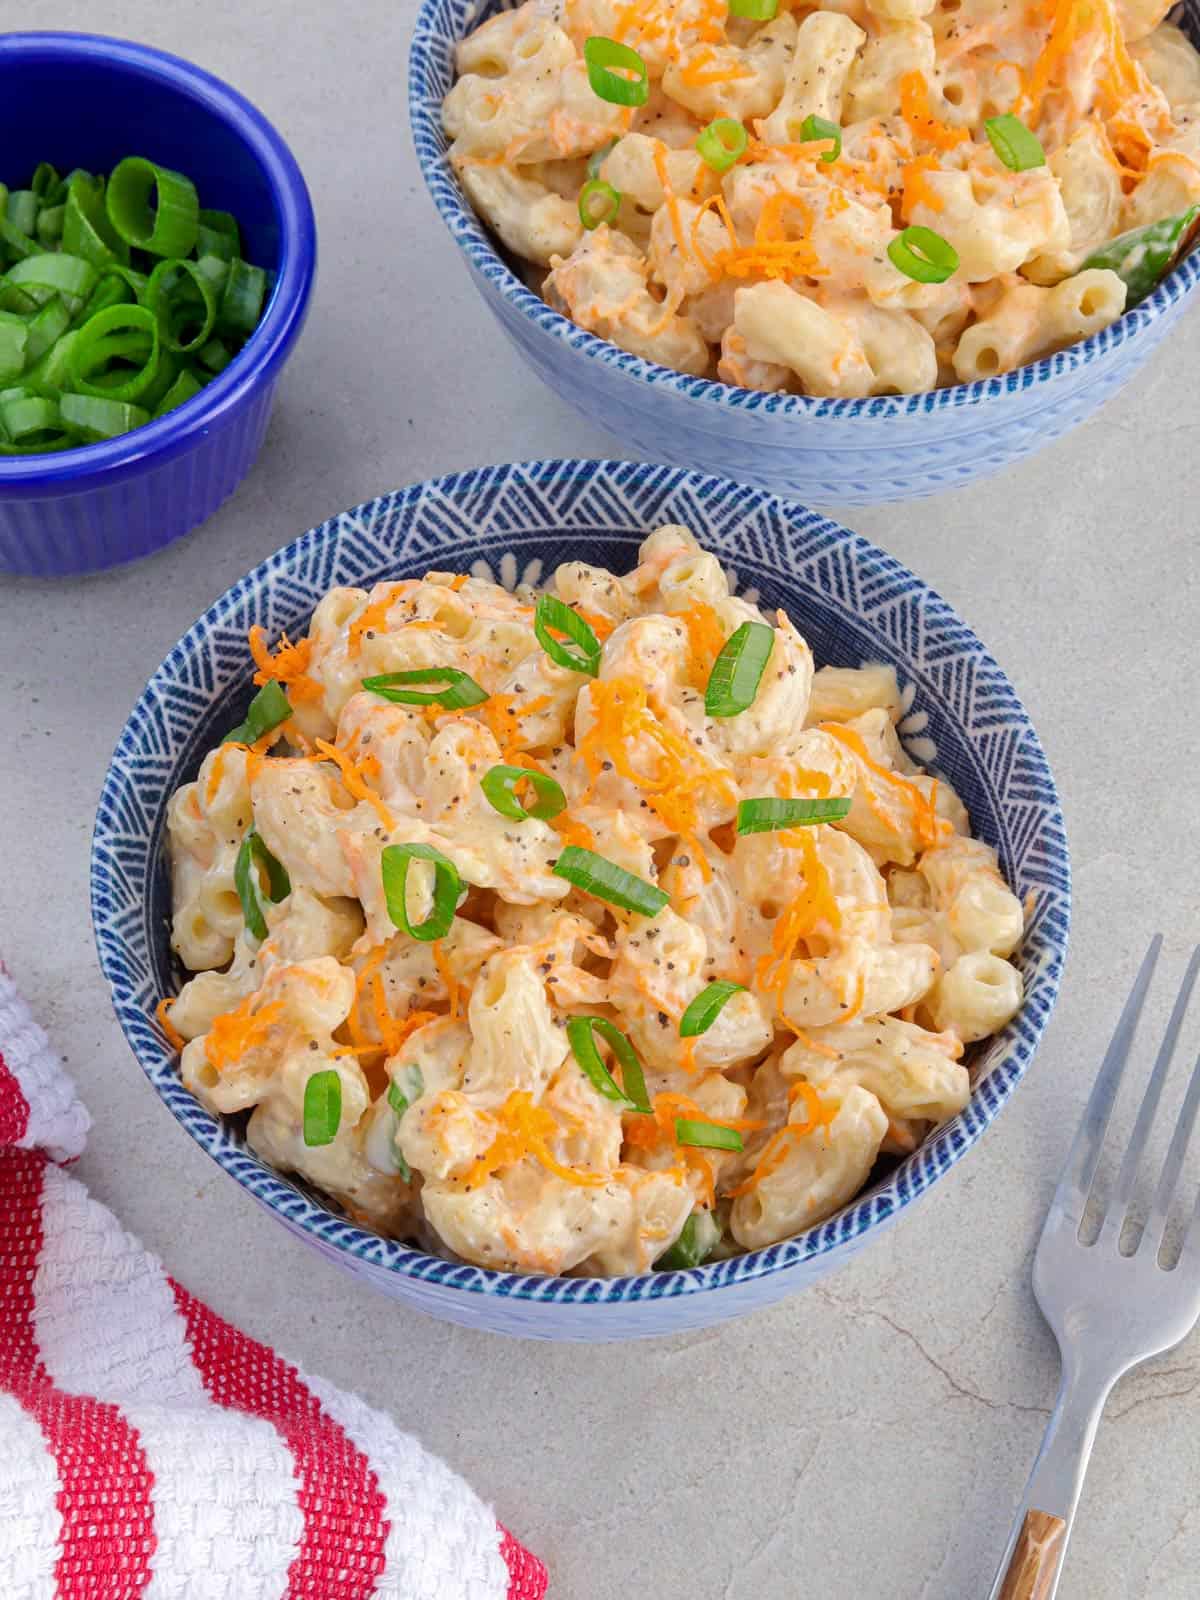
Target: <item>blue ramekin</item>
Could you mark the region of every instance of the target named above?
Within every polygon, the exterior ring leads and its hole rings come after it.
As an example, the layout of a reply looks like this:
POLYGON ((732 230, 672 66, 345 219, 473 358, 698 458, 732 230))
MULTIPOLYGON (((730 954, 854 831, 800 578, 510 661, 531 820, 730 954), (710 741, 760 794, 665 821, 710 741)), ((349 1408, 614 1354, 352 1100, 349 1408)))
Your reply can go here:
POLYGON ((0 34, 0 101, 4 106, 5 139, 0 180, 19 184, 44 159, 66 171, 76 166, 106 172, 127 155, 139 155, 189 174, 199 189, 202 205, 231 211, 240 223, 247 258, 270 271, 274 281, 262 321, 242 352, 197 396, 165 417, 117 439, 64 452, 28 457, 0 457, 0 572, 46 577, 76 575, 131 561, 171 543, 209 517, 246 476, 261 447, 280 374, 305 322, 316 269, 316 231, 311 202, 297 163, 279 134, 254 106, 219 79, 176 57, 129 41, 88 34, 43 32, 0 34))

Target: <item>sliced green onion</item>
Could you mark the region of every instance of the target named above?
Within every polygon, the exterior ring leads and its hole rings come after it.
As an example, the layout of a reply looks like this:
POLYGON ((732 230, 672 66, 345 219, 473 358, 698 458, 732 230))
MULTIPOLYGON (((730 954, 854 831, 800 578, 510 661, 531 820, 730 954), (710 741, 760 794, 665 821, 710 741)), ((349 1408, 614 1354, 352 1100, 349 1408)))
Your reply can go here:
POLYGON ((109 264, 129 264, 129 246, 112 227, 105 209, 103 181, 81 171, 72 175, 68 181, 62 240, 64 249, 70 253, 82 257, 99 267, 109 264))
POLYGON ((424 1094, 424 1080, 420 1067, 414 1064, 403 1067, 391 1081, 387 1093, 387 1101, 396 1119, 396 1128, 392 1137, 391 1152, 398 1172, 405 1182, 410 1182, 412 1174, 408 1162, 396 1145, 395 1140, 400 1120, 413 1102, 424 1094))
POLYGON ((54 248, 61 243, 65 222, 65 203, 52 206, 43 206, 38 215, 36 227, 36 238, 45 248, 54 248))
POLYGON ((578 210, 580 220, 585 230, 592 230, 603 224, 610 224, 616 220, 621 204, 621 195, 612 185, 600 179, 591 179, 583 185, 579 193, 578 210))
POLYGON ((61 296, 55 295, 39 310, 29 323, 29 336, 26 351, 26 359, 31 364, 37 361, 68 331, 71 321, 71 313, 61 296))
POLYGON ((419 941, 430 942, 444 937, 453 922, 462 885, 457 869, 449 859, 431 846, 419 842, 385 846, 381 858, 382 879, 388 913, 393 925, 419 941), (427 861, 434 866, 433 908, 425 921, 415 925, 410 921, 407 908, 407 884, 409 868, 413 860, 427 861))
POLYGON ((261 318, 267 287, 266 271, 235 257, 230 263, 221 298, 218 320, 222 328, 245 338, 253 332, 261 318))
POLYGON ((59 403, 62 420, 85 444, 117 437, 151 421, 150 412, 138 405, 106 398, 67 392, 62 394, 59 403))
POLYGON ((200 380, 190 371, 185 369, 176 378, 154 410, 154 417, 158 418, 181 405, 201 392, 204 386, 200 380))
POLYGON ((340 1075, 333 1069, 324 1069, 311 1075, 306 1082, 303 1105, 303 1142, 308 1147, 319 1147, 332 1143, 339 1130, 342 1112, 342 1091, 340 1075))
POLYGON ((841 820, 849 813, 852 801, 848 798, 812 799, 766 798, 742 800, 738 806, 736 830, 739 835, 774 831, 841 820))
POLYGON ((683 1118, 675 1118, 675 1137, 677 1145, 737 1152, 742 1152, 744 1147, 741 1135, 737 1130, 710 1122, 683 1118))
POLYGON ((1127 310, 1148 295, 1175 260, 1189 245, 1191 231, 1200 216, 1200 206, 1193 206, 1187 211, 1126 232, 1109 241, 1085 260, 1078 270, 1103 269, 1114 271, 1127 286, 1127 310))
POLYGON ((263 893, 262 874, 266 875, 266 898, 272 903, 279 903, 291 893, 291 882, 285 868, 273 855, 260 835, 251 828, 244 837, 235 861, 234 885, 241 903, 245 925, 253 937, 261 941, 266 939, 269 932, 263 909, 263 893))
POLYGON ((218 374, 226 368, 232 359, 232 354, 220 339, 214 338, 201 348, 197 356, 200 363, 214 374, 218 374))
POLYGON ((902 230, 887 246, 887 254, 897 270, 915 281, 926 283, 940 283, 949 279, 959 266, 958 254, 949 242, 931 229, 921 226, 909 226, 902 230))
POLYGON ((774 642, 774 630, 766 624, 746 621, 736 629, 719 652, 710 674, 705 695, 705 709, 708 716, 718 718, 732 717, 748 709, 756 698, 761 680, 772 653, 774 642))
POLYGON ((592 153, 587 162, 587 174, 589 179, 595 179, 599 177, 601 167, 608 156, 620 141, 616 136, 592 153))
POLYGON ((251 745, 290 717, 292 709, 285 692, 277 680, 269 680, 252 699, 244 721, 224 736, 222 743, 234 742, 251 745))
POLYGON ((600 641, 586 620, 556 596, 544 594, 538 598, 534 621, 535 635, 546 654, 559 666, 595 677, 598 672, 602 651, 600 641), (565 642, 554 637, 550 629, 565 635, 579 647, 578 653, 570 649, 565 642))
POLYGON ((160 349, 159 325, 154 313, 142 306, 117 305, 99 313, 81 328, 72 352, 70 370, 74 389, 80 393, 137 401, 157 377, 160 349))
POLYGON ((708 1259, 721 1237, 721 1229, 709 1211, 698 1210, 690 1214, 674 1244, 654 1261, 655 1270, 684 1270, 695 1267, 708 1259))
POLYGON ((31 189, 9 191, 6 203, 6 215, 10 223, 23 234, 31 236, 35 233, 37 215, 40 208, 40 197, 31 189))
POLYGON ((591 1015, 570 1017, 566 1026, 568 1041, 577 1062, 596 1090, 604 1097, 640 1114, 653 1114, 648 1098, 642 1066, 629 1039, 607 1018, 591 1015), (618 1085, 602 1061, 595 1039, 596 1032, 608 1043, 622 1069, 623 1088, 618 1085))
POLYGON ((199 204, 195 187, 187 176, 138 157, 129 157, 119 163, 110 176, 105 193, 106 210, 111 227, 127 244, 161 257, 182 257, 188 255, 196 244, 199 221, 199 204))
POLYGON ((399 1119, 411 1105, 424 1094, 425 1088, 423 1074, 419 1065, 409 1064, 402 1067, 390 1082, 387 1094, 388 1104, 399 1119))
POLYGON ((216 323, 218 308, 218 293, 212 281, 195 262, 173 258, 158 262, 151 274, 146 291, 146 304, 158 319, 160 335, 167 349, 179 353, 194 353, 209 340, 216 323))
POLYGON ((439 705, 447 709, 461 709, 481 704, 489 698, 488 693, 471 677, 461 669, 435 667, 394 672, 362 679, 362 688, 393 703, 422 706, 439 705), (403 686, 439 682, 444 688, 424 690, 403 686))
POLYGON ((1045 151, 1036 135, 1017 117, 1010 113, 985 120, 984 129, 988 139, 997 156, 1008 169, 1018 172, 1046 165, 1045 151))
POLYGON ((6 446, 19 447, 21 453, 60 448, 59 442, 65 437, 58 401, 18 390, 15 394, 0 396, 0 437, 6 446))
POLYGON ((731 16, 760 21, 772 20, 778 11, 778 0, 728 0, 728 11, 731 16))
POLYGON ((11 312, 0 310, 0 385, 7 384, 24 373, 30 330, 27 320, 11 312))
POLYGON ((48 196, 58 190, 62 181, 56 168, 50 163, 40 162, 35 169, 30 184, 31 191, 40 200, 45 202, 48 196))
POLYGON ((568 844, 560 854, 552 871, 584 892, 628 911, 651 917, 656 916, 669 901, 669 895, 660 888, 629 872, 594 851, 568 844))
POLYGON ((585 41, 583 50, 590 87, 598 97, 609 103, 625 106, 640 106, 645 104, 649 95, 648 68, 642 57, 630 47, 612 39, 593 35, 585 41))
POLYGON ((28 291, 32 288, 43 289, 63 296, 74 303, 73 311, 78 310, 89 296, 97 281, 97 269, 83 258, 63 253, 43 253, 23 259, 10 268, 7 274, 8 281, 28 291))
POLYGON ((566 809, 566 797, 560 784, 553 777, 533 769, 500 764, 493 767, 484 775, 480 786, 485 797, 498 813, 516 822, 531 819, 549 821, 566 809), (516 792, 517 786, 527 781, 533 789, 537 798, 532 806, 526 806, 516 792))
POLYGON ((748 133, 741 122, 729 117, 720 117, 710 122, 702 131, 695 141, 695 148, 707 166, 714 172, 719 174, 728 171, 744 153, 748 144, 748 133))
POLYGON ((811 113, 802 122, 800 130, 800 142, 811 142, 829 140, 833 140, 833 150, 822 153, 819 159, 824 163, 831 163, 837 160, 842 150, 842 130, 838 124, 811 113))
POLYGON ((235 218, 228 212, 201 208, 198 215, 198 226, 196 252, 198 256, 212 255, 228 262, 241 255, 242 249, 239 228, 235 218))
POLYGON ((725 980, 717 980, 709 983, 689 1004, 682 1015, 679 1026, 679 1036, 686 1038, 702 1035, 711 1027, 729 999, 736 993, 745 991, 745 985, 725 980))

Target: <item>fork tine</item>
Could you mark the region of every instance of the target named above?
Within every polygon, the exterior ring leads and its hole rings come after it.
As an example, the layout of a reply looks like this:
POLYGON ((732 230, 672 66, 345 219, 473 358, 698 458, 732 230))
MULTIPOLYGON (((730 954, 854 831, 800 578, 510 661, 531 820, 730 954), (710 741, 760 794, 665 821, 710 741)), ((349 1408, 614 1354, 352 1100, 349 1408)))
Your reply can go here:
POLYGON ((1103 1061, 1083 1120, 1074 1141, 1047 1217, 1047 1227, 1064 1215, 1077 1227, 1081 1222, 1098 1163, 1112 1109, 1163 939, 1160 933, 1152 939, 1103 1061))
MULTIPOLYGON (((1160 1250, 1175 1191, 1183 1165, 1200 1106, 1200 1059, 1198 1059, 1192 1074, 1155 1194, 1151 1210, 1148 1216, 1139 1246, 1139 1252, 1148 1242, 1152 1244, 1155 1255, 1160 1250)), ((1194 1227, 1190 1226, 1187 1241, 1190 1245, 1194 1227)))
POLYGON ((1116 1186, 1108 1204, 1100 1238, 1104 1243, 1119 1242, 1132 1197, 1142 1156, 1157 1112, 1179 1034, 1200 967, 1200 945, 1191 957, 1174 1004, 1121 1166, 1116 1186))

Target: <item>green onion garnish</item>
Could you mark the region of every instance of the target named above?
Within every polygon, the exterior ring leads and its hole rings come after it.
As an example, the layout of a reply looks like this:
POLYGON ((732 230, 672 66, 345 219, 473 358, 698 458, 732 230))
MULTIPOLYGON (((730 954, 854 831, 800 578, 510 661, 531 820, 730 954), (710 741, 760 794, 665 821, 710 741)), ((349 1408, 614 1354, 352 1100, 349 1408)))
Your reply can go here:
POLYGON ((736 830, 739 835, 773 831, 841 820, 850 812, 852 801, 848 798, 816 799, 784 799, 767 797, 743 800, 738 805, 736 830))
POLYGON ((1200 206, 1193 206, 1187 211, 1126 232, 1109 241, 1085 260, 1078 270, 1103 269, 1114 271, 1127 285, 1127 310, 1149 294, 1178 255, 1189 244, 1191 231, 1200 216, 1200 206))
POLYGON ((160 347, 159 325, 155 314, 146 307, 134 305, 115 305, 97 314, 79 330, 79 337, 73 346, 69 365, 72 387, 76 392, 135 402, 147 391, 158 374, 160 347))
POLYGON ((242 252, 239 227, 235 218, 229 212, 201 208, 199 212, 196 251, 198 257, 212 256, 227 261, 231 261, 241 256, 242 252))
POLYGON ((959 257, 951 244, 931 229, 921 226, 909 226, 902 230, 887 246, 887 254, 897 270, 915 281, 926 283, 940 283, 949 279, 959 266, 959 257))
POLYGON ((311 1075, 306 1082, 303 1105, 303 1143, 309 1147, 325 1146, 333 1141, 340 1127, 342 1108, 342 1092, 340 1076, 335 1069, 324 1069, 311 1075))
POLYGON ((709 1211, 693 1211, 689 1216, 675 1243, 653 1263, 656 1270, 685 1270, 699 1265, 710 1256, 721 1236, 719 1226, 709 1211))
POLYGON ((1008 169, 1019 172, 1047 164, 1045 152, 1036 135, 1017 117, 1010 113, 985 120, 984 129, 988 139, 997 156, 1008 169))
POLYGON ((195 246, 199 223, 199 204, 195 186, 184 175, 141 158, 131 157, 120 162, 110 175, 105 194, 105 205, 111 227, 127 244, 161 257, 187 256, 195 246))
POLYGON ((592 153, 587 162, 587 174, 589 179, 599 178, 600 169, 607 157, 619 142, 619 138, 614 137, 592 153))
POLYGON ((644 60, 635 50, 610 38, 593 35, 585 41, 583 51, 590 86, 595 94, 604 101, 624 106, 640 106, 646 103, 649 93, 648 69, 644 60))
POLYGON ((552 871, 586 893, 628 911, 653 917, 670 901, 667 893, 598 854, 585 848, 569 845, 562 851, 552 871))
POLYGON ((248 708, 245 720, 226 735, 221 743, 235 742, 251 745, 292 716, 292 709, 284 691, 276 680, 270 680, 255 695, 248 708))
POLYGON ((531 819, 548 821, 557 816, 566 808, 566 798, 562 788, 555 779, 537 770, 500 764, 490 768, 481 781, 481 788, 484 795, 498 813, 516 822, 531 819), (537 798, 532 806, 526 806, 516 792, 517 786, 526 782, 532 787, 537 798))
POLYGON ((535 634, 544 651, 559 666, 595 677, 598 672, 602 652, 600 641, 586 620, 556 596, 544 594, 538 598, 534 622, 535 634), (551 629, 566 636, 579 647, 578 654, 551 633, 551 629))
POLYGON ((105 210, 103 180, 94 178, 86 172, 78 171, 68 181, 63 223, 62 246, 69 253, 83 257, 98 267, 110 264, 128 264, 130 257, 129 246, 112 227, 105 210))
POLYGON ((710 1122, 681 1118, 676 1118, 675 1123, 675 1138, 678 1145, 738 1152, 742 1152, 744 1147, 741 1135, 737 1130, 710 1122))
POLYGON ((622 196, 612 185, 600 179, 591 179, 583 185, 579 193, 578 210, 580 220, 585 230, 592 230, 601 225, 614 222, 619 212, 622 196))
POLYGON ((489 698, 488 693, 463 670, 437 667, 399 671, 363 679, 362 688, 394 703, 422 706, 439 705, 447 709, 461 709, 481 704, 489 698), (423 683, 440 683, 446 687, 430 690, 420 690, 405 686, 423 683))
POLYGON ((719 174, 728 171, 744 153, 748 144, 748 134, 743 124, 735 119, 727 117, 713 119, 702 131, 695 141, 695 148, 709 169, 719 174))
POLYGON ((411 1064, 401 1068, 390 1082, 387 1094, 388 1103, 398 1118, 402 1117, 409 1107, 424 1094, 424 1079, 420 1066, 411 1064))
POLYGON ((819 158, 822 163, 833 163, 841 155, 842 145, 842 131, 838 124, 811 113, 802 122, 800 130, 800 142, 811 142, 825 140, 833 140, 833 149, 823 153, 819 158))
POLYGON ((745 985, 725 980, 712 981, 689 1003, 680 1020, 679 1035, 685 1038, 699 1036, 708 1030, 733 994, 745 991, 745 985))
POLYGON ((728 15, 759 21, 772 20, 777 13, 779 0, 728 0, 728 15))
POLYGON ((245 836, 235 861, 234 884, 240 900, 246 927, 253 937, 261 941, 266 939, 269 932, 262 905, 263 894, 262 873, 266 874, 267 886, 266 898, 272 903, 279 903, 291 893, 291 882, 286 869, 273 855, 260 835, 252 828, 245 836))
POLYGON ((746 621, 738 627, 726 642, 715 660, 706 688, 705 709, 708 716, 717 718, 732 717, 748 709, 755 700, 761 680, 773 650, 774 630, 766 624, 746 621))
POLYGON ((569 1044, 577 1062, 591 1083, 602 1096, 641 1114, 652 1114, 641 1064, 629 1039, 608 1019, 597 1016, 575 1016, 568 1020, 566 1028, 569 1044), (608 1043, 622 1069, 623 1088, 618 1085, 602 1061, 595 1039, 596 1032, 608 1043))
POLYGON ((161 338, 166 348, 176 353, 187 354, 197 351, 208 341, 215 327, 218 309, 218 291, 212 276, 202 270, 201 264, 181 259, 160 261, 151 273, 146 292, 146 303, 158 319, 161 338))
POLYGON ((430 942, 444 937, 453 922, 462 885, 457 869, 451 861, 432 846, 416 842, 385 846, 381 856, 381 870, 387 908, 392 923, 410 936, 422 942, 430 942), (412 925, 407 912, 407 881, 410 864, 414 860, 431 862, 434 868, 433 907, 429 916, 423 923, 412 925))
MULTIPOLYGON (((424 1080, 420 1067, 414 1064, 403 1066, 389 1084, 387 1102, 395 1116, 397 1125, 411 1104, 424 1093, 424 1080)), ((393 1132, 391 1154, 398 1172, 405 1182, 410 1182, 412 1174, 407 1160, 395 1144, 395 1132, 393 1132)))

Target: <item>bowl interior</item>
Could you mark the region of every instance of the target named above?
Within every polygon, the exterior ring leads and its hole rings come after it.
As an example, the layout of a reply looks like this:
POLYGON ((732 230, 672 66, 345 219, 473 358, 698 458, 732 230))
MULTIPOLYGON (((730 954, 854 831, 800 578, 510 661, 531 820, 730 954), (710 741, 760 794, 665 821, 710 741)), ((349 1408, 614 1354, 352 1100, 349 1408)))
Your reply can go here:
POLYGON ((51 35, 7 59, 0 47, 0 93, 5 107, 5 145, 0 161, 0 180, 11 187, 27 183, 37 162, 50 161, 64 174, 77 166, 106 174, 125 156, 138 155, 185 173, 196 185, 203 208, 230 210, 241 226, 245 256, 258 266, 278 270, 283 243, 280 199, 251 142, 220 111, 212 93, 224 88, 206 74, 149 56, 135 60, 97 38, 92 48, 56 43, 51 35))
POLYGON ((93 909, 100 955, 126 1035, 156 1088, 194 1137, 260 1199, 327 1245, 405 1274, 487 1292, 579 1298, 653 1298, 741 1281, 852 1241, 923 1191, 970 1146, 996 1114, 1024 1072, 1056 994, 1068 934, 1069 876, 1065 837, 1053 781, 1033 728, 1001 669, 944 602, 892 558, 825 518, 724 481, 638 463, 554 462, 479 469, 373 501, 312 530, 238 583, 199 620, 156 672, 121 736, 101 798, 93 858, 93 909), (1009 1028, 979 1051, 971 1106, 838 1216, 783 1244, 688 1272, 608 1280, 523 1278, 455 1265, 380 1238, 334 1215, 319 1196, 265 1168, 245 1147, 239 1124, 211 1118, 187 1093, 151 1019, 155 1001, 181 980, 169 949, 169 883, 162 845, 166 803, 175 786, 194 777, 203 755, 241 718, 250 695, 245 635, 252 622, 296 637, 328 587, 419 575, 432 568, 472 569, 507 584, 540 581, 572 557, 628 571, 643 536, 664 522, 681 522, 724 562, 738 591, 789 611, 822 664, 891 663, 897 670, 908 708, 899 730, 914 757, 953 783, 971 812, 975 832, 997 848, 1005 876, 1031 909, 1021 960, 1027 1003, 1009 1028))

